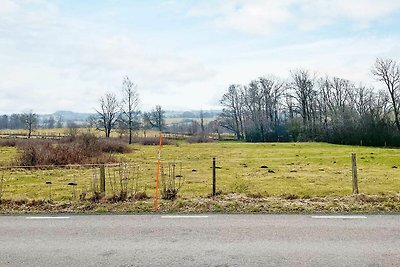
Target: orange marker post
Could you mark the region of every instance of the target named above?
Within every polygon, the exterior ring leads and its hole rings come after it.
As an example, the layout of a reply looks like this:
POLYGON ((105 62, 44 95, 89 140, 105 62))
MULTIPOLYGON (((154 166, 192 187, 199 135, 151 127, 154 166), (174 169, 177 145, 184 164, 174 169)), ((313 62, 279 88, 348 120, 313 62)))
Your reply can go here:
POLYGON ((155 210, 158 210, 158 200, 159 182, 159 177, 161 162, 161 158, 162 140, 162 133, 160 133, 159 145, 158 158, 158 162, 156 176, 156 184, 155 201, 155 210))

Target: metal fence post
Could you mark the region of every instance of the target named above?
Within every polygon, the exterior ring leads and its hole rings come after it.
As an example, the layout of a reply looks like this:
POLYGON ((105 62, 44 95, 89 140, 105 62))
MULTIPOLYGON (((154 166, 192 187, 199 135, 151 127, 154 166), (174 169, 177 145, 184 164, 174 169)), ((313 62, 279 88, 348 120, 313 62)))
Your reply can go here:
POLYGON ((105 167, 103 163, 101 166, 100 164, 100 190, 101 194, 104 194, 105 195, 105 167))
POLYGON ((213 173, 213 180, 212 195, 215 196, 216 194, 216 159, 214 156, 213 161, 212 171, 213 173))
POLYGON ((356 153, 352 153, 352 192, 353 194, 357 194, 359 193, 358 186, 357 167, 356 158, 356 153))

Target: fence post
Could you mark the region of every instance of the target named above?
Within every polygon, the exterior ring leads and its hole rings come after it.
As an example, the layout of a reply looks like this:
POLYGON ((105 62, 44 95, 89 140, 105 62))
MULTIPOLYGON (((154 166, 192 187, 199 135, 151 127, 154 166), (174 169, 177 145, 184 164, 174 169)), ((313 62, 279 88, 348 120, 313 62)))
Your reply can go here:
POLYGON ((356 158, 356 153, 352 153, 352 192, 353 194, 357 194, 359 193, 358 186, 357 167, 356 158))
POLYGON ((212 168, 213 172, 213 180, 212 195, 215 196, 216 194, 216 159, 214 156, 213 160, 213 164, 212 168))
POLYGON ((100 192, 105 195, 105 168, 104 164, 101 164, 100 167, 100 192))

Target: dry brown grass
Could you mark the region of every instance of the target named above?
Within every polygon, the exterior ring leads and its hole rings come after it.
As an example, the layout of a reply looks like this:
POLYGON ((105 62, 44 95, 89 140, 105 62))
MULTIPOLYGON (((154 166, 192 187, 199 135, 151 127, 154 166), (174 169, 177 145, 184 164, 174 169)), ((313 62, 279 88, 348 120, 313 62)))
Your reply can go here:
POLYGON ((135 197, 123 202, 115 202, 114 199, 102 199, 102 201, 96 203, 87 201, 75 202, 56 202, 44 200, 30 200, 26 199, 8 200, 0 200, 0 214, 41 213, 45 212, 56 213, 64 212, 77 213, 122 212, 142 213, 147 212, 161 212, 196 213, 213 212, 236 213, 329 213, 375 213, 400 212, 400 196, 378 196, 374 195, 368 196, 320 197, 315 197, 308 199, 288 199, 281 197, 273 197, 251 198, 242 194, 221 194, 215 197, 182 198, 175 201, 160 200, 159 211, 154 211, 154 199, 148 199, 145 194, 143 198, 135 197), (374 202, 369 202, 370 199, 374 199, 374 202), (365 201, 367 197, 369 200, 365 201))
MULTIPOLYGON (((159 141, 159 137, 136 137, 135 139, 134 137, 133 143, 144 145, 159 145, 160 139, 159 141)), ((170 143, 169 139, 165 138, 164 137, 162 141, 163 145, 169 145, 170 143)))
POLYGON ((116 162, 116 161, 112 154, 119 153, 127 153, 132 151, 126 144, 121 141, 114 139, 102 139, 90 134, 84 134, 76 137, 64 139, 60 141, 50 140, 26 140, 21 142, 17 142, 17 146, 21 151, 15 163, 16 165, 23 166, 28 166, 51 165, 60 166, 74 164, 92 164, 116 162))

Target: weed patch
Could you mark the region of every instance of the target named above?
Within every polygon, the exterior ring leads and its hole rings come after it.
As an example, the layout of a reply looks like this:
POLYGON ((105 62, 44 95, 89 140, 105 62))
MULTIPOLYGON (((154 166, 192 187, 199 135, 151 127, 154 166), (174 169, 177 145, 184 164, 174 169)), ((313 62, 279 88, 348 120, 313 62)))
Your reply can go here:
POLYGON ((215 142, 215 140, 205 135, 198 135, 194 136, 191 136, 186 139, 187 142, 191 144, 198 143, 210 143, 215 142))
MULTIPOLYGON (((135 139, 134 137, 133 143, 144 145, 151 145, 149 146, 159 145, 160 142, 159 137, 136 137, 135 139)), ((169 139, 168 138, 164 138, 162 141, 163 145, 169 145, 170 143, 169 139)))
POLYGON ((21 151, 17 159, 15 164, 21 166, 27 166, 50 165, 60 166, 74 164, 95 164, 116 162, 116 159, 112 155, 116 153, 127 153, 132 150, 125 144, 117 140, 99 139, 93 135, 88 134, 84 134, 73 138, 64 139, 60 141, 38 140, 26 140, 28 141, 18 143, 18 147, 21 151))

